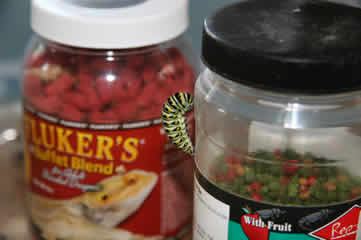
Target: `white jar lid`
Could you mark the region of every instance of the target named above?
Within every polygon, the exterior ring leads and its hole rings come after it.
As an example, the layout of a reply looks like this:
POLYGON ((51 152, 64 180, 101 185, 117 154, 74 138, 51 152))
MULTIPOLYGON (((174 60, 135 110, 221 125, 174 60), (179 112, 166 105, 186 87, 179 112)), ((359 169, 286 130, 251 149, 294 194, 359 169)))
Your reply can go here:
POLYGON ((45 39, 71 46, 87 48, 106 49, 122 49, 148 46, 165 42, 175 38, 179 36, 185 32, 189 24, 188 5, 188 0, 81 0, 32 0, 32 5, 31 24, 34 31, 45 39))

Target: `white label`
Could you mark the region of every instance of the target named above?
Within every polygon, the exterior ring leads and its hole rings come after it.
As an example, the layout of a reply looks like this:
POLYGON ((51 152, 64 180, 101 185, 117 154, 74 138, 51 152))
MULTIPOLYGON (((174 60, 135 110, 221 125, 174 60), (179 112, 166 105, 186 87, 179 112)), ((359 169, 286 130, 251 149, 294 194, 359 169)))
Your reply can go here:
POLYGON ((212 196, 204 189, 201 186, 195 178, 194 209, 194 227, 193 240, 228 240, 228 224, 229 220, 230 206, 216 199, 212 196))

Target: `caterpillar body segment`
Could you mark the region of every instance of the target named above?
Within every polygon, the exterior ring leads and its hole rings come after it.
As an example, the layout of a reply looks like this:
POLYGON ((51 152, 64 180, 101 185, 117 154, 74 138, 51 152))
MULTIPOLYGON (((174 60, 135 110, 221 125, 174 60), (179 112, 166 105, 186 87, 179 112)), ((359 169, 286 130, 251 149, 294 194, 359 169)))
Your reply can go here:
POLYGON ((194 154, 194 149, 190 138, 187 131, 187 123, 184 115, 188 112, 192 110, 193 106, 193 96, 187 93, 177 93, 172 96, 168 98, 167 102, 163 106, 162 115, 162 119, 163 127, 169 139, 180 149, 185 152, 189 154, 194 154))

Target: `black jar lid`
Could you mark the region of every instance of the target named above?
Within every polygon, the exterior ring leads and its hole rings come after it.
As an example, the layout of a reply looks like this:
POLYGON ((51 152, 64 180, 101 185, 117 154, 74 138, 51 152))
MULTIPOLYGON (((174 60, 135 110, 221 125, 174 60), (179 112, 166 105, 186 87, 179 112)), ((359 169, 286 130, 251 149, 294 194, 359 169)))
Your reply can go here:
POLYGON ((248 86, 280 92, 306 94, 323 94, 340 93, 361 90, 361 8, 323 1, 301 0, 252 0, 245 2, 237 3, 219 10, 205 21, 204 28, 202 54, 203 62, 213 71, 231 80, 248 86))

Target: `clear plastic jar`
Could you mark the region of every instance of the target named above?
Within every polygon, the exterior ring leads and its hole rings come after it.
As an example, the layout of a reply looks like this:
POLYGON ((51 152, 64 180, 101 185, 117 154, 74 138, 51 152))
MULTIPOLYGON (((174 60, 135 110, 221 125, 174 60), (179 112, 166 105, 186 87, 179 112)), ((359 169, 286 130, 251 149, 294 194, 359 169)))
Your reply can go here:
MULTIPOLYGON (((361 139, 360 130, 361 108, 360 102, 361 70, 361 33, 358 26, 361 22, 361 15, 358 9, 333 3, 309 1, 273 1, 255 0, 235 4, 218 11, 205 21, 202 56, 206 67, 197 81, 194 102, 196 125, 195 159, 196 165, 194 239, 215 239, 219 240, 234 239, 250 240, 283 239, 356 239, 360 237, 359 224, 361 198, 361 139), (340 22, 335 19, 348 19, 340 22)), ((176 95, 167 102, 176 101, 175 109, 183 109, 181 105, 188 106, 191 102, 187 95, 182 101, 182 95, 176 95)), ((164 109, 164 121, 168 122, 167 115, 172 109, 170 104, 170 110, 164 109)))
POLYGON ((82 0, 66 1, 33 0, 32 5, 32 27, 36 35, 29 46, 25 62, 23 86, 25 147, 27 190, 27 209, 35 239, 81 239, 85 240, 100 239, 160 239, 177 236, 188 240, 191 227, 192 213, 192 160, 169 143, 160 123, 162 105, 169 95, 179 91, 193 92, 196 71, 196 58, 184 34, 188 26, 188 0, 182 0, 172 4, 165 0, 133 1, 108 1, 98 2, 82 0))

